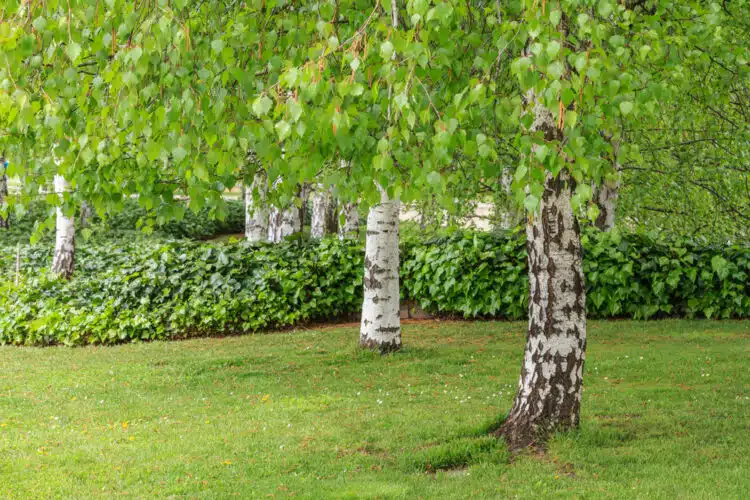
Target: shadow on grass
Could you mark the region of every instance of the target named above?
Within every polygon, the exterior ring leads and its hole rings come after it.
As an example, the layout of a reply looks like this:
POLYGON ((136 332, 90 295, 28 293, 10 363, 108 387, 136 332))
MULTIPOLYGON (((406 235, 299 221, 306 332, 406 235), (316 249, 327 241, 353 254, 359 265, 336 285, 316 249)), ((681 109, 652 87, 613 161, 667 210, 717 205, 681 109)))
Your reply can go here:
POLYGON ((453 435, 442 442, 431 444, 404 454, 398 460, 399 468, 407 472, 423 472, 434 473, 438 471, 454 471, 461 470, 478 463, 493 464, 506 464, 511 462, 511 455, 504 441, 490 435, 503 424, 504 416, 472 428, 468 428, 453 435))

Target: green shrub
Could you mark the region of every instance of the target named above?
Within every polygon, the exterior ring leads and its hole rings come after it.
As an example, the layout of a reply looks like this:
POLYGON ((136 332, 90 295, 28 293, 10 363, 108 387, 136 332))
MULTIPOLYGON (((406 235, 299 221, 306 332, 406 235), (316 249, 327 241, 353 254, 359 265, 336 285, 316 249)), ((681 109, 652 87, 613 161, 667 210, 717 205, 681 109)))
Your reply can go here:
MULTIPOLYGON (((25 246, 22 255, 22 284, 17 287, 12 283, 15 258, 12 248, 0 246, 0 343, 25 344, 81 344, 176 338, 185 336, 248 332, 318 319, 331 319, 360 309, 362 298, 363 250, 360 243, 330 239, 319 242, 298 241, 255 247, 242 243, 209 244, 185 240, 167 241, 134 233, 110 239, 96 237, 79 246, 74 280, 68 282, 52 280, 45 272, 51 257, 50 245, 25 246)), ((583 239, 589 317, 631 317, 644 319, 657 316, 750 317, 750 247, 704 247, 686 242, 669 243, 633 233, 623 236, 587 231, 583 239)), ((470 318, 480 317, 525 318, 528 285, 523 232, 499 234, 466 231, 421 242, 410 240, 402 246, 402 298, 418 301, 423 308, 437 314, 470 318)))
MULTIPOLYGON (((224 206, 212 212, 204 207, 196 213, 179 205, 175 205, 181 217, 179 221, 174 220, 174 207, 170 207, 169 215, 158 216, 158 211, 150 211, 140 207, 137 199, 128 199, 124 201, 122 210, 115 215, 103 221, 98 215, 94 214, 89 221, 89 227, 94 234, 112 237, 108 233, 118 233, 139 230, 145 227, 151 227, 156 234, 162 237, 181 238, 204 240, 227 234, 244 233, 245 215, 244 203, 240 200, 227 200, 224 206)), ((35 202, 26 207, 23 214, 19 216, 15 211, 11 211, 10 219, 11 225, 10 230, 0 230, 0 245, 27 244, 37 226, 43 224, 54 229, 54 208, 42 202, 35 202)), ((47 230, 42 233, 42 241, 47 242, 53 241, 54 235, 52 230, 47 230)))
POLYGON ((243 233, 245 229, 245 215, 244 202, 240 200, 225 200, 226 204, 221 211, 212 212, 208 209, 204 208, 195 213, 191 210, 181 211, 182 217, 179 221, 173 219, 172 213, 163 222, 151 212, 139 206, 137 200, 131 199, 125 203, 125 208, 116 215, 106 220, 105 225, 109 230, 118 231, 139 229, 151 219, 154 221, 154 230, 165 236, 175 238, 186 238, 203 240, 210 239, 223 234, 243 233))
MULTIPOLYGON (((0 307, 8 313, 0 317, 0 343, 31 344, 65 343, 70 345, 174 338, 193 335, 255 331, 270 326, 283 326, 309 320, 334 317, 356 309, 362 302, 361 280, 363 265, 362 253, 356 244, 331 239, 315 244, 286 243, 274 246, 251 247, 244 243, 211 245, 185 241, 161 243, 110 243, 79 252, 77 276, 69 282, 55 280, 43 273, 25 279, 22 286, 14 287, 9 280, 0 285, 0 307)), ((25 263, 27 271, 37 265, 42 258, 41 253, 31 252, 25 263)))
MULTIPOLYGON (((664 241, 642 234, 603 233, 589 228, 582 237, 584 256, 583 264, 587 285, 587 316, 594 318, 627 317, 642 319, 663 316, 722 318, 750 316, 750 249, 746 246, 708 247, 685 241, 664 241)), ((523 233, 488 233, 463 232, 408 247, 404 255, 402 272, 405 295, 419 302, 428 311, 468 318, 485 317, 525 318, 527 314, 528 286, 525 241, 523 233)))

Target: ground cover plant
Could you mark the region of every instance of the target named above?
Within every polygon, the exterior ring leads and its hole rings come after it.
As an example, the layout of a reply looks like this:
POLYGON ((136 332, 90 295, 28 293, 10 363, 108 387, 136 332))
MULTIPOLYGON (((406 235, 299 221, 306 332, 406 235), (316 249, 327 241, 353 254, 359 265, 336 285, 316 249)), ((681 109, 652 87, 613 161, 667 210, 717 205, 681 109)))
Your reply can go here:
MULTIPOLYGON (((137 232, 108 230, 79 245, 76 275, 69 281, 59 280, 45 272, 53 251, 48 244, 22 248, 20 286, 15 285, 16 254, 13 247, 0 254, 0 306, 7 311, 0 319, 0 343, 39 345, 62 343, 69 345, 100 344, 251 332, 269 328, 344 317, 357 311, 362 304, 363 248, 359 241, 330 238, 319 241, 295 240, 276 245, 255 246, 235 240, 227 242, 198 242, 184 239, 169 240, 163 232, 147 237, 137 232)), ((633 318, 676 317, 741 318, 750 316, 750 248, 741 246, 706 246, 680 240, 666 242, 640 234, 603 233, 593 230, 584 236, 584 267, 588 296, 588 314, 596 318, 633 318)), ((525 319, 528 309, 528 288, 526 246, 522 232, 485 233, 465 231, 447 235, 406 240, 402 247, 402 299, 415 301, 431 313, 448 317, 525 319)))
POLYGON ((130 496, 275 497, 458 498, 466 497, 741 498, 750 488, 747 435, 750 430, 750 375, 745 367, 750 349, 750 324, 745 321, 591 321, 581 431, 553 437, 546 454, 524 453, 511 458, 502 441, 487 436, 510 406, 516 387, 525 322, 429 322, 404 325, 408 347, 398 355, 382 356, 356 351, 357 325, 339 326, 268 335, 81 348, 0 348, 0 495, 8 498, 130 496))

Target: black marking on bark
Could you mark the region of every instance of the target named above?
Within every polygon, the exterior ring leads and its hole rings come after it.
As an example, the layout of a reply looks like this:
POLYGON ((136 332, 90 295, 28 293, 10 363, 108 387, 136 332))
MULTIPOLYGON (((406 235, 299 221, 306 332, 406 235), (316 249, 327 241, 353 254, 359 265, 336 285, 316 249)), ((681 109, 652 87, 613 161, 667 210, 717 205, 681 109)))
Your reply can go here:
POLYGON ((376 351, 380 351, 381 354, 386 354, 400 350, 401 346, 400 336, 399 336, 388 342, 379 342, 376 340, 366 336, 362 336, 360 339, 360 348, 376 351))
POLYGON ((382 282, 375 278, 375 275, 382 272, 384 270, 375 263, 373 263, 366 255, 365 260, 365 275, 363 279, 364 283, 366 289, 373 290, 382 288, 382 282))

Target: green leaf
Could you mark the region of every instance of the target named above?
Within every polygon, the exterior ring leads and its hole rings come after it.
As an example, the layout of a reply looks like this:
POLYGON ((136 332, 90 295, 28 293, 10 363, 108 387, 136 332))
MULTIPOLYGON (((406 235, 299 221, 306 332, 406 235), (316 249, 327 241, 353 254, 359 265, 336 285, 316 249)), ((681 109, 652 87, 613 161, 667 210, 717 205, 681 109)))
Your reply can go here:
POLYGON ((633 103, 629 101, 624 101, 620 103, 619 108, 623 115, 627 115, 632 111, 633 107, 633 103))
POLYGON ((219 53, 223 50, 225 46, 225 42, 220 39, 216 39, 211 42, 211 47, 214 52, 218 54, 219 53))
POLYGON ((540 163, 543 163, 547 156, 549 151, 549 149, 547 145, 541 144, 543 145, 540 145, 536 146, 534 152, 535 156, 540 163))
POLYGON ((381 44, 380 49, 380 54, 383 59, 388 60, 392 57, 394 48, 392 43, 387 40, 381 44))
POLYGON ((711 265, 713 270, 721 280, 726 279, 729 273, 728 261, 719 255, 715 255, 711 260, 711 265))
POLYGON ((281 141, 285 140, 289 136, 291 132, 291 128, 288 122, 282 120, 275 124, 275 129, 281 141))
POLYGON ((77 62, 82 50, 81 45, 75 42, 70 42, 66 48, 66 52, 71 61, 75 64, 77 62))
POLYGON ((262 117, 268 114, 273 104, 273 102, 270 98, 265 95, 262 95, 255 100, 252 105, 253 112, 259 117, 262 117))
POLYGON ((187 153, 187 151, 180 146, 178 146, 172 150, 172 156, 174 160, 178 163, 179 163, 186 157, 187 153))
POLYGON ((548 44, 546 48, 546 52, 547 56, 551 59, 554 59, 558 54, 560 50, 561 46, 559 42, 555 40, 554 40, 548 44))
POLYGON ((523 205, 528 212, 532 213, 536 211, 539 205, 540 199, 535 196, 529 193, 524 200, 523 205))

